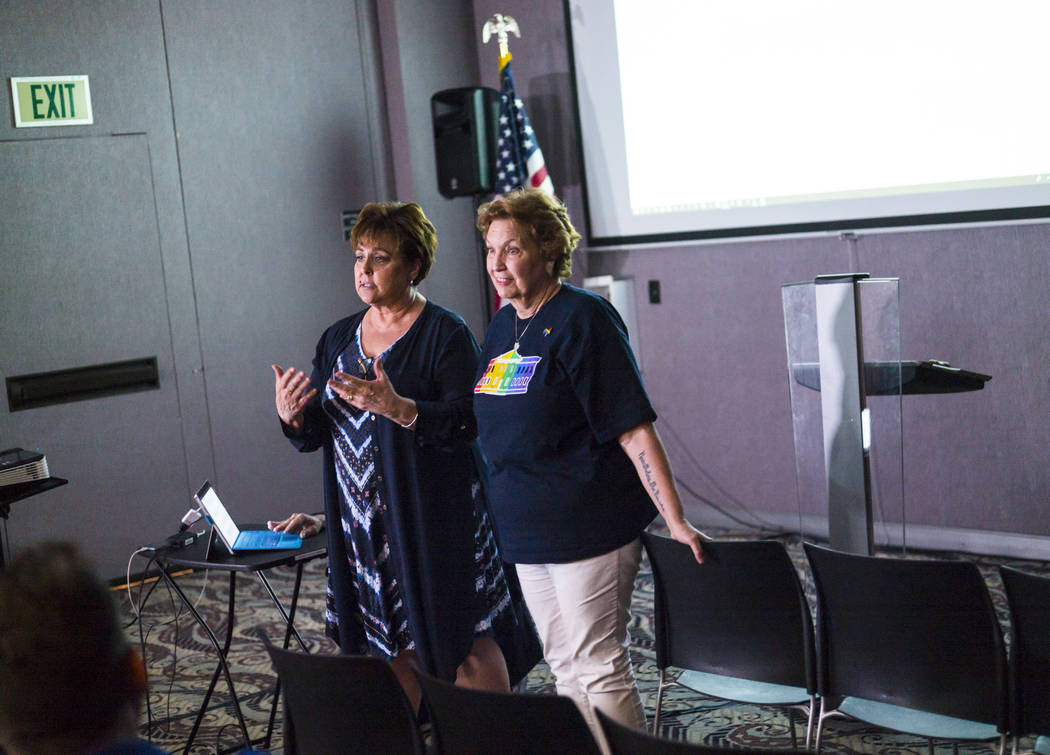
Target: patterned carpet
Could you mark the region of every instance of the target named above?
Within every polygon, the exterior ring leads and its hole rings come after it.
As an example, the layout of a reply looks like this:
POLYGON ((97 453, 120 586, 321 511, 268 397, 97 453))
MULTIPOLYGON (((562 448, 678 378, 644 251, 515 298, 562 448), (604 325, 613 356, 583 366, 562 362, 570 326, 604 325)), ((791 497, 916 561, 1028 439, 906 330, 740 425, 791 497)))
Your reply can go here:
MULTIPOLYGON (((143 712, 143 735, 151 733, 153 742, 174 752, 182 752, 216 664, 214 651, 205 633, 173 594, 162 585, 133 588, 135 603, 143 602, 141 632, 150 679, 149 710, 143 712)), ((787 716, 778 709, 724 702, 675 686, 666 691, 660 736, 726 747, 791 747, 787 716)), ((276 643, 283 639, 283 622, 256 577, 241 575, 236 584, 236 615, 230 658, 235 687, 253 740, 262 737, 266 731, 275 677, 259 636, 260 631, 276 643)), ((651 723, 658 681, 652 638, 652 575, 644 558, 632 601, 631 654, 644 703, 651 723)), ((874 729, 863 724, 834 720, 827 725, 822 751, 829 753, 872 753, 894 755, 927 753, 927 740, 874 729)), ((337 649, 323 634, 324 562, 319 560, 306 564, 296 625, 311 652, 332 653, 337 649)), ((238 746, 242 741, 224 678, 220 678, 191 752, 210 753, 238 746)), ((179 585, 223 642, 229 583, 228 574, 195 572, 176 577, 179 585)), ((974 559, 983 572, 1004 626, 1007 620, 1005 597, 995 567, 1002 559, 943 553, 935 556, 974 559)), ((271 584, 286 607, 290 602, 296 572, 282 568, 267 573, 271 584)), ((783 537, 813 602, 812 583, 798 536, 783 537)), ((525 681, 528 692, 553 693, 553 679, 545 664, 538 665, 525 681)), ((121 598, 131 641, 140 642, 140 627, 126 593, 121 598)), ((1050 563, 1009 560, 1010 565, 1050 575, 1050 563)), ((279 710, 269 752, 281 753, 281 718, 279 710)), ((994 749, 982 744, 959 744, 958 753, 992 753, 994 749)), ((1030 752, 1034 742, 1022 739, 1021 750, 1030 752)), ((804 721, 799 728, 800 743, 804 734, 804 721)))

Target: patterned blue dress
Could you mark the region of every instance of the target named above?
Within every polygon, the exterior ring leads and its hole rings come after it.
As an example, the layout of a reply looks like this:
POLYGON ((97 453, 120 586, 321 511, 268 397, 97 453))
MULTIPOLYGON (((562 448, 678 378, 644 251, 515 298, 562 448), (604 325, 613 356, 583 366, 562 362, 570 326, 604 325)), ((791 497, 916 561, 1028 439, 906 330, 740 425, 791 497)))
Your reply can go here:
MULTIPOLYGON (((351 573, 355 575, 354 584, 358 614, 351 617, 339 616, 335 608, 335 596, 329 583, 326 604, 326 634, 339 641, 339 621, 358 621, 362 626, 367 646, 345 650, 389 659, 405 649, 414 650, 415 645, 404 607, 397 575, 391 562, 386 506, 376 479, 382 450, 375 441, 373 413, 352 407, 326 385, 321 402, 333 436, 335 476, 338 480, 342 531, 351 573)), ((485 605, 475 624, 475 636, 491 636, 494 621, 511 606, 511 599, 490 524, 481 499, 480 484, 476 478, 471 485, 474 504, 475 589, 485 605)), ((373 360, 362 353, 360 325, 352 341, 339 356, 334 369, 365 379, 374 379, 373 360)), ((384 359, 398 346, 396 341, 381 355, 384 359)))

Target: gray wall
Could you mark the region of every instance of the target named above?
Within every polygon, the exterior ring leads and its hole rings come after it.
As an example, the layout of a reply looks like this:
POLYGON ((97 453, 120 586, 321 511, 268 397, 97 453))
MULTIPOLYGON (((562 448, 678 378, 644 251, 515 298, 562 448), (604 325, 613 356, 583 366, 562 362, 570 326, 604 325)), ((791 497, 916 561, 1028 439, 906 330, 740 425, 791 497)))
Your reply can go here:
POLYGON ((389 138, 381 109, 381 76, 372 6, 331 0, 296 3, 193 2, 26 2, 6 2, 0 11, 0 70, 3 76, 89 74, 96 122, 91 126, 14 130, 6 92, 0 107, 3 249, 0 375, 8 376, 156 354, 161 368, 161 390, 11 413, 0 407, 0 443, 43 449, 53 474, 70 479, 70 485, 14 505, 8 530, 13 551, 50 537, 80 540, 107 574, 121 574, 133 549, 172 533, 204 478, 214 481, 238 520, 257 521, 295 509, 315 510, 320 506, 319 457, 296 455, 280 434, 274 414, 271 362, 307 368, 322 328, 361 306, 354 292, 351 259, 342 235, 341 213, 390 192, 389 138), (64 232, 41 235, 37 228, 61 217, 64 232))
MULTIPOLYGON (((588 274, 609 273, 634 279, 641 350, 647 384, 662 420, 658 423, 678 475, 701 494, 734 513, 756 512, 768 522, 798 526, 793 440, 780 286, 828 273, 855 271, 901 278, 902 356, 907 359, 940 359, 994 377, 982 392, 903 399, 905 501, 910 543, 1050 555, 1050 382, 1046 369, 1050 337, 1050 224, 1034 224, 861 234, 854 252, 835 235, 583 252, 588 274), (663 304, 648 303, 646 281, 662 282, 663 304)), ((526 104, 555 185, 581 230, 584 223, 579 163, 573 144, 577 130, 569 80, 569 55, 562 0, 474 0, 476 29, 496 11, 516 18, 523 38, 510 40, 517 87, 526 104)), ((484 47, 477 38, 483 84, 497 87, 495 43, 484 47)), ((702 522, 725 523, 724 517, 696 503, 690 513, 702 522)))

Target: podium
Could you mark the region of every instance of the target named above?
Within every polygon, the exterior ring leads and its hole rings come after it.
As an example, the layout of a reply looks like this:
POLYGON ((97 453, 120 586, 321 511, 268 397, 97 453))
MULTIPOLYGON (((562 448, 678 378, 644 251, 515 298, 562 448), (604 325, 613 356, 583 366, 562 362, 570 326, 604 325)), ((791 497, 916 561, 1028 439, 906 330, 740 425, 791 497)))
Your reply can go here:
POLYGON ((900 543, 906 544, 906 517, 903 479, 902 396, 980 390, 991 376, 956 368, 937 360, 902 360, 900 352, 900 303, 898 278, 872 278, 863 272, 843 275, 823 275, 810 282, 783 285, 782 291, 796 463, 796 479, 801 531, 805 538, 809 523, 827 516, 829 542, 833 549, 867 555, 873 554, 877 527, 890 540, 890 529, 900 528, 900 543))

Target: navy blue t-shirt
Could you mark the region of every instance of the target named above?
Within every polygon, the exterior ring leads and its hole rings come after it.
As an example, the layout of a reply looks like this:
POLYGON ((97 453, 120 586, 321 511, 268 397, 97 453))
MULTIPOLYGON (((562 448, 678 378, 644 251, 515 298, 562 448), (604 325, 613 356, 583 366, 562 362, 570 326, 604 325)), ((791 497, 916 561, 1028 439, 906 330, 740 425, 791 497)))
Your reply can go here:
POLYGON ((565 283, 530 321, 516 321, 521 345, 514 355, 516 314, 511 306, 497 312, 486 334, 474 396, 479 439, 488 470, 488 498, 505 560, 519 563, 557 563, 574 561, 607 553, 632 541, 657 514, 632 464, 617 441, 622 433, 657 417, 645 392, 621 317, 603 298, 565 283))

